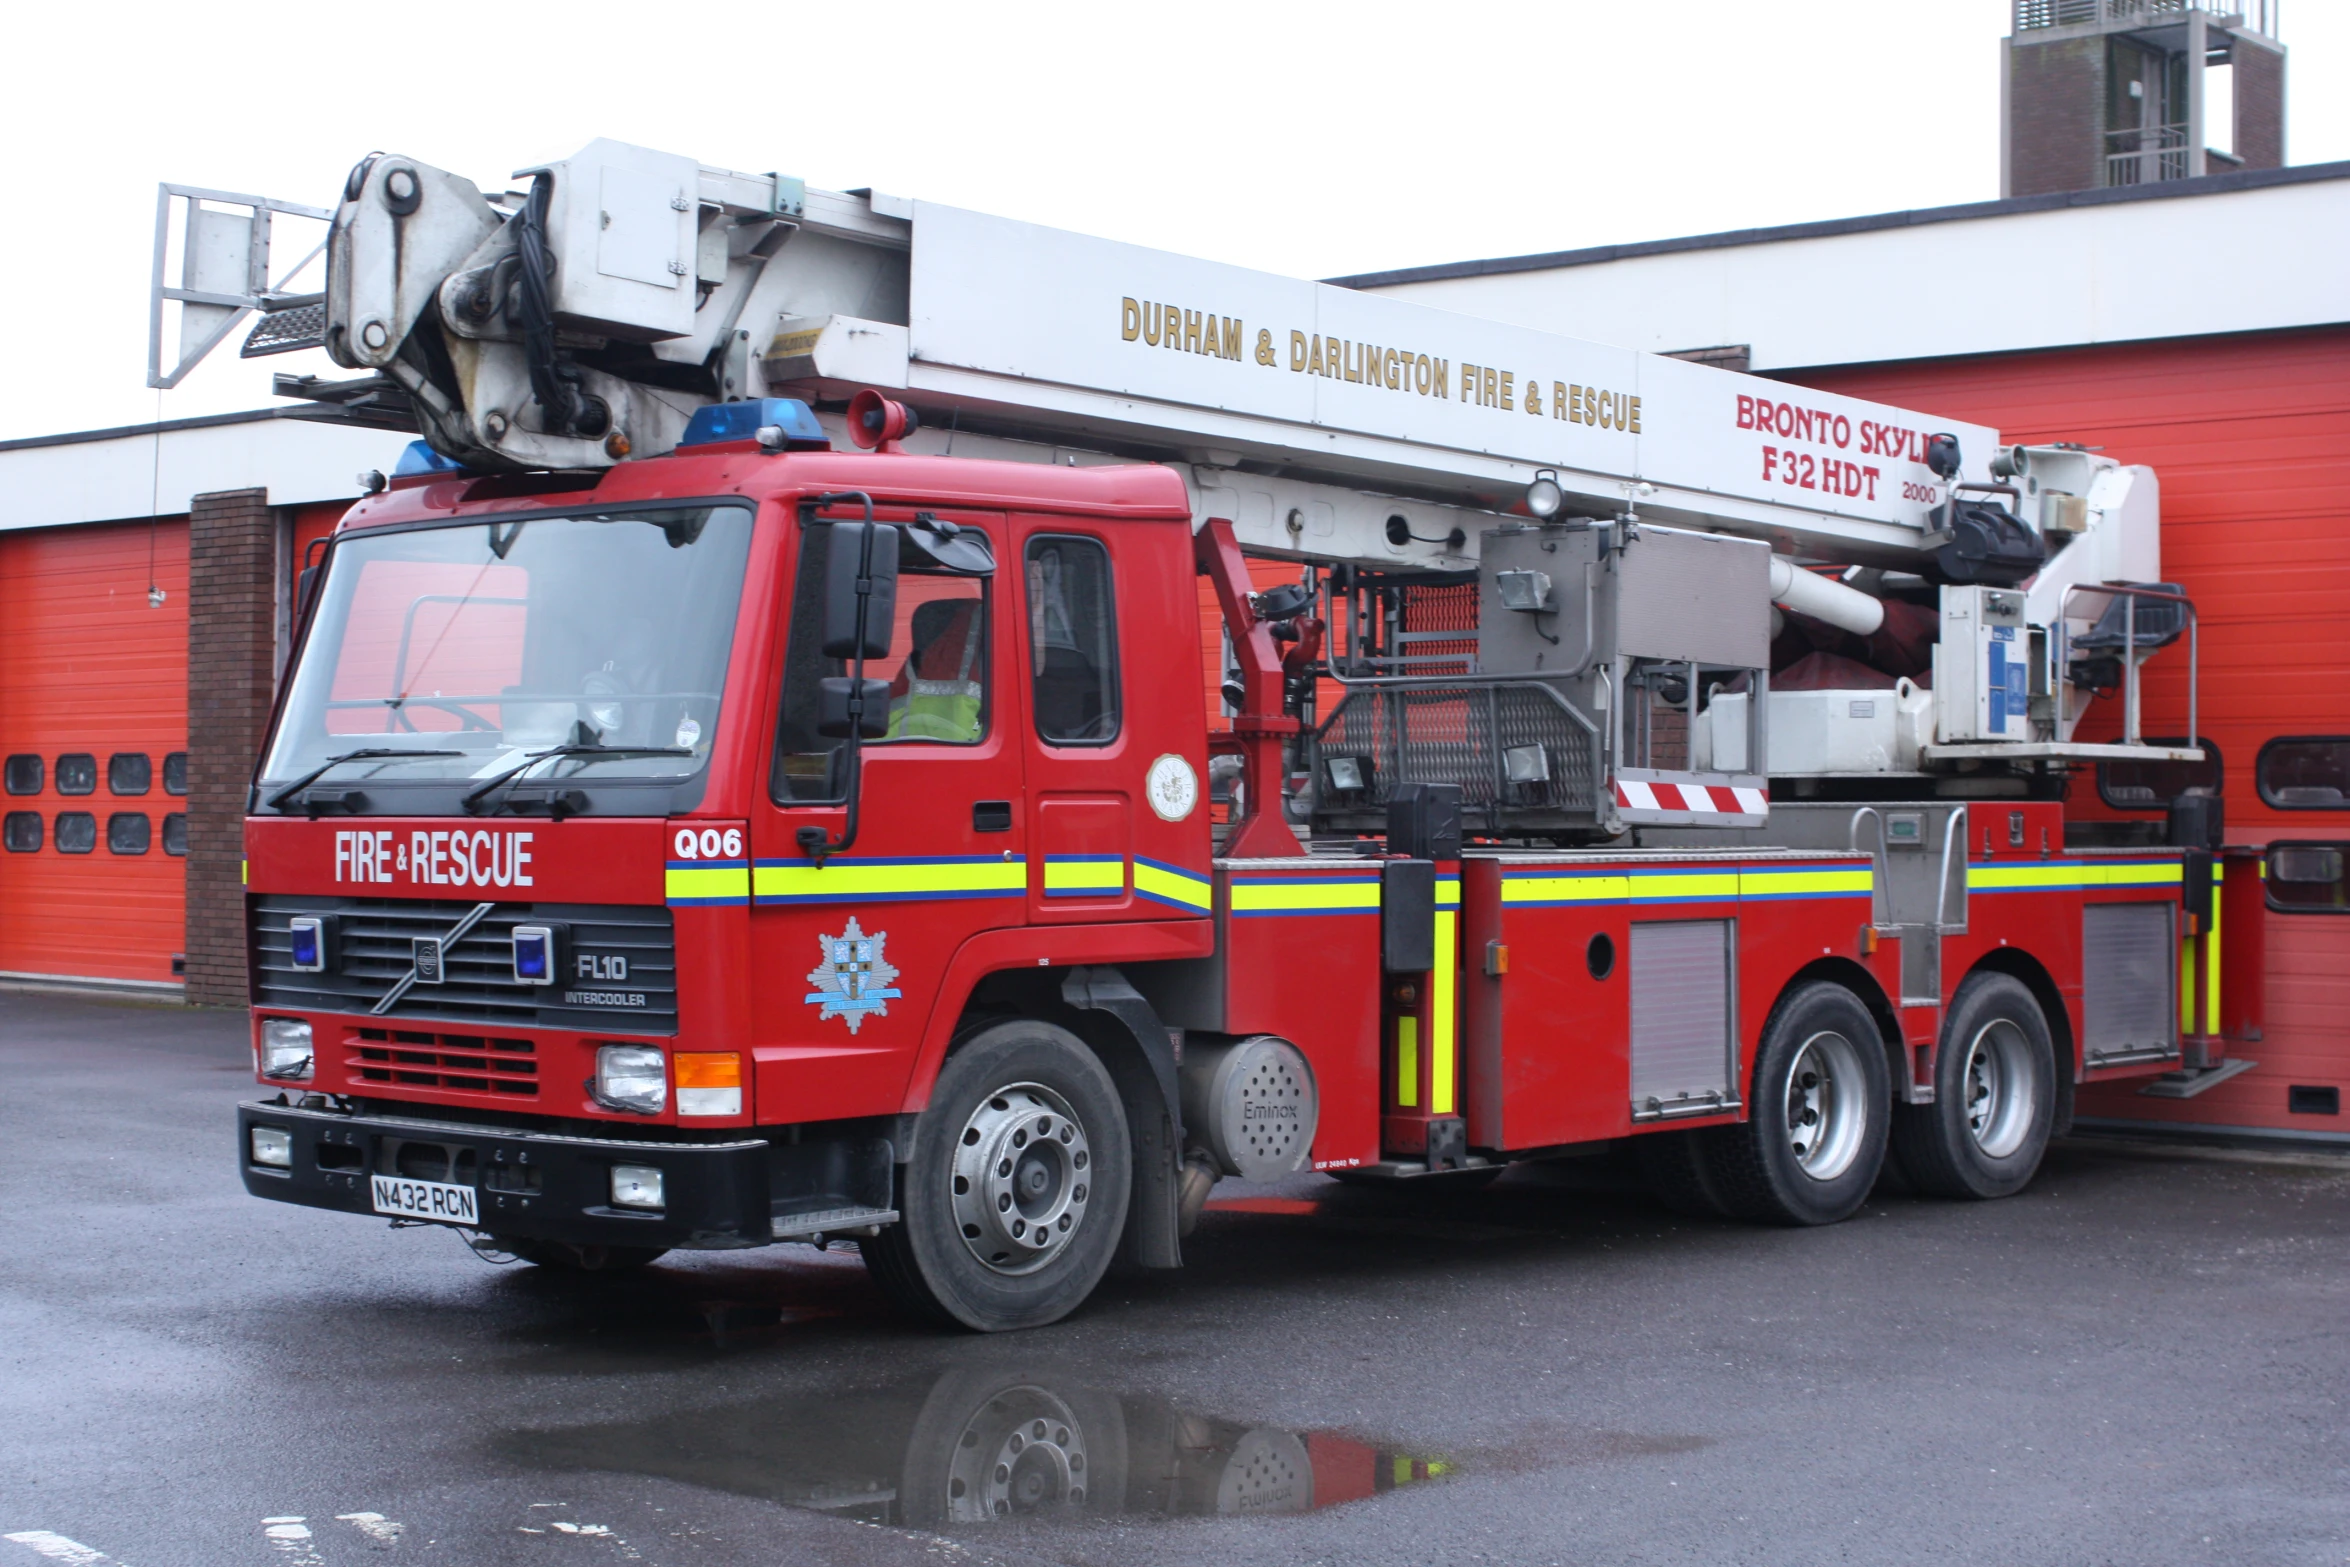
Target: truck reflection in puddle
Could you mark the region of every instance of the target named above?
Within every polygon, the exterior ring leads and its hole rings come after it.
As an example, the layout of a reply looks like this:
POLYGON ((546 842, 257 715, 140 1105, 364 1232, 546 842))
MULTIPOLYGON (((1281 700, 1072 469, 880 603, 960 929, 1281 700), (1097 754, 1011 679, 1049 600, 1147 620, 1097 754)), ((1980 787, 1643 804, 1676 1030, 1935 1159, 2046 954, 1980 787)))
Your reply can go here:
POLYGON ((1448 1473, 1451 1466, 1330 1432, 1253 1427, 1192 1413, 1157 1395, 1108 1393, 1022 1367, 958 1369, 933 1380, 860 1392, 809 1394, 619 1423, 519 1434, 500 1443, 502 1453, 524 1452, 547 1468, 645 1473, 879 1524, 936 1527, 1020 1518, 1288 1514, 1349 1502, 1448 1473))

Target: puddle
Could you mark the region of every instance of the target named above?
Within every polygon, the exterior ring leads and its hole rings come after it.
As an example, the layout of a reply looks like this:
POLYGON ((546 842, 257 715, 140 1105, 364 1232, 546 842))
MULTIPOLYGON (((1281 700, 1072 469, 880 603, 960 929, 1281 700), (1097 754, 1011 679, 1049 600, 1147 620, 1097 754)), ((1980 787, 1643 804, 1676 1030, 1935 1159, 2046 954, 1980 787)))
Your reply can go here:
POLYGON ((1005 1521, 1293 1514, 1353 1502, 1453 1472, 1449 1463, 1337 1432, 1254 1426, 1203 1415, 1157 1395, 1108 1392, 1035 1367, 953 1369, 941 1376, 868 1390, 832 1391, 683 1411, 646 1420, 514 1433, 497 1440, 497 1452, 557 1471, 606 1471, 656 1476, 876 1524, 927 1529, 1005 1521))

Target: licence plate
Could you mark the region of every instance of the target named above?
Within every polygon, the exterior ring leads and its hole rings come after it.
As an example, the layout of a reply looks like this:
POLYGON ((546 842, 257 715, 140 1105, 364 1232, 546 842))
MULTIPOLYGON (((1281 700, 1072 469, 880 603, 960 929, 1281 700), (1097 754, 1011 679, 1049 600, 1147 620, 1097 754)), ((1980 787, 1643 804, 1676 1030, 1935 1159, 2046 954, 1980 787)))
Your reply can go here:
POLYGON ((391 1177, 371 1176, 373 1204, 375 1212, 402 1217, 464 1225, 478 1224, 477 1190, 468 1186, 391 1177))

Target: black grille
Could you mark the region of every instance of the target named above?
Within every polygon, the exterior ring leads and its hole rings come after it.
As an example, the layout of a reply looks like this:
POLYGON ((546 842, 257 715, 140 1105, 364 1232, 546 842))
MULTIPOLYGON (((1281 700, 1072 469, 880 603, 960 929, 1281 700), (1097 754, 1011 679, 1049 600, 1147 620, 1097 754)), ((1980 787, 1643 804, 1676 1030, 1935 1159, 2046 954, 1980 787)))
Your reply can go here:
POLYGON ((1550 688, 1536 683, 1481 682, 1461 685, 1359 686, 1349 691, 1313 738, 1318 764, 1342 756, 1356 760, 1363 787, 1358 792, 1329 790, 1327 765, 1316 766, 1327 797, 1318 817, 1380 820, 1397 784, 1409 782, 1457 784, 1470 821, 1489 827, 1520 825, 1570 828, 1588 825, 1595 816, 1598 738, 1550 688), (1528 778, 1509 778, 1512 750, 1528 778))
MULTIPOLYGON (((481 1030, 530 1027, 671 1035, 678 1028, 674 944, 670 912, 662 907, 500 903, 444 954, 445 982, 415 985, 382 1016, 388 1020, 429 1019, 470 1024, 481 1030), (519 985, 513 978, 511 931, 517 924, 558 924, 567 930, 557 978, 546 986, 519 985), (623 959, 625 979, 577 979, 580 957, 603 960, 596 972, 613 973, 623 959)), ((468 902, 260 895, 249 902, 257 1004, 265 1007, 367 1014, 412 967, 415 938, 443 936, 476 906, 468 902), (290 921, 296 915, 333 915, 329 971, 305 972, 292 968, 290 921)))

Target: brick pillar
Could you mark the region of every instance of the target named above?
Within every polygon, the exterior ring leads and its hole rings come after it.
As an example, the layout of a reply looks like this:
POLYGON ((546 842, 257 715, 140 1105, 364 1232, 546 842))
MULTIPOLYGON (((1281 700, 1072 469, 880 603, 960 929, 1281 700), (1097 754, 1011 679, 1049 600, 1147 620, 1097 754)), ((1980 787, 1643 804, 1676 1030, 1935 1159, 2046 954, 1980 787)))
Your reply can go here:
POLYGON ((186 878, 186 1000, 191 1004, 243 1007, 248 1000, 243 881, 243 823, 247 791, 274 696, 277 525, 263 488, 193 496, 190 523, 188 703, 189 779, 186 878))

